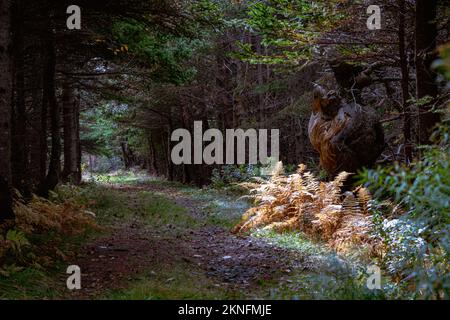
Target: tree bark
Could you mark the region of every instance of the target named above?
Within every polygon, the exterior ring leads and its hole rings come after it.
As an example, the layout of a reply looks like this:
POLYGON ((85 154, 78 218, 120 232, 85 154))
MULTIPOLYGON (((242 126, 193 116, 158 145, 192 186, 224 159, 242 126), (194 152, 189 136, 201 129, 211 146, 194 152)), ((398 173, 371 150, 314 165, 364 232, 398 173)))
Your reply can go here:
POLYGON ((27 120, 25 102, 25 66, 24 47, 23 10, 20 0, 15 0, 13 7, 13 47, 14 65, 13 72, 15 76, 15 90, 14 112, 12 136, 14 148, 12 150, 13 186, 25 195, 29 192, 29 186, 27 186, 29 180, 27 164, 28 157, 27 130, 26 124, 27 120))
MULTIPOLYGON (((39 184, 41 186, 45 183, 45 179, 47 174, 47 165, 48 143, 47 139, 48 121, 48 99, 47 80, 48 76, 46 70, 44 70, 42 82, 43 83, 42 102, 41 112, 40 117, 41 121, 40 123, 39 142, 40 148, 39 171, 40 171, 39 184)), ((45 55, 47 60, 48 52, 45 55)))
POLYGON ((44 153, 46 157, 47 148, 41 146, 42 117, 43 99, 43 68, 42 66, 45 60, 43 59, 44 55, 42 51, 42 45, 39 40, 37 40, 33 47, 34 54, 30 67, 33 71, 28 82, 33 88, 31 94, 31 112, 28 120, 30 124, 27 129, 29 149, 29 159, 28 168, 31 190, 36 190, 36 187, 40 185, 45 177, 42 173, 47 171, 46 170, 45 162, 41 167, 41 159, 44 153))
POLYGON ((166 154, 167 174, 167 179, 170 181, 174 181, 174 166, 171 157, 172 143, 171 139, 171 135, 173 131, 173 127, 171 118, 169 118, 169 123, 167 129, 167 134, 166 139, 163 139, 165 152, 166 154))
POLYGON ((5 220, 13 217, 11 191, 11 182, 12 178, 11 163, 11 117, 12 95, 12 83, 13 79, 12 70, 12 63, 11 46, 12 42, 11 35, 11 1, 0 1, 0 115, 0 204, 0 223, 5 220))
MULTIPOLYGON (((436 81, 437 74, 431 70, 431 66, 437 56, 437 0, 416 0, 415 32, 416 36, 415 46, 416 90, 417 100, 427 96, 434 97, 438 96, 438 89, 436 81)), ((419 118, 419 126, 417 134, 418 140, 421 144, 426 144, 430 142, 429 138, 435 126, 440 120, 439 114, 431 112, 429 107, 419 106, 420 117, 419 118)))
POLYGON ((78 143, 79 137, 78 130, 78 103, 74 94, 74 90, 67 78, 64 83, 63 92, 63 104, 64 138, 64 169, 62 173, 62 180, 65 182, 69 182, 75 184, 79 184, 78 161, 78 143))
POLYGON ((407 58, 407 54, 405 46, 405 0, 398 0, 399 12, 399 30, 398 34, 399 42, 399 50, 401 73, 401 86, 402 96, 403 118, 403 130, 405 149, 405 161, 408 165, 411 162, 412 158, 411 125, 411 121, 409 103, 409 71, 407 58))
POLYGON ((44 101, 50 113, 51 133, 51 152, 48 172, 40 192, 45 197, 47 197, 49 190, 54 190, 60 179, 61 165, 60 161, 61 153, 60 119, 60 108, 56 98, 56 83, 55 79, 56 65, 56 52, 54 36, 53 32, 50 29, 46 39, 47 61, 44 80, 44 101))
POLYGON ((132 149, 129 147, 127 139, 121 142, 121 144, 122 156, 125 168, 125 169, 129 169, 133 166, 135 165, 135 158, 132 149))
POLYGON ((149 149, 149 164, 148 169, 150 174, 157 176, 158 174, 158 170, 156 149, 154 141, 152 134, 152 132, 149 132, 147 137, 148 141, 149 149))
POLYGON ((82 182, 82 170, 81 166, 82 156, 81 144, 80 135, 80 102, 81 104, 80 92, 78 89, 75 104, 75 118, 74 122, 75 126, 76 148, 76 166, 77 170, 75 179, 74 183, 78 185, 82 182))

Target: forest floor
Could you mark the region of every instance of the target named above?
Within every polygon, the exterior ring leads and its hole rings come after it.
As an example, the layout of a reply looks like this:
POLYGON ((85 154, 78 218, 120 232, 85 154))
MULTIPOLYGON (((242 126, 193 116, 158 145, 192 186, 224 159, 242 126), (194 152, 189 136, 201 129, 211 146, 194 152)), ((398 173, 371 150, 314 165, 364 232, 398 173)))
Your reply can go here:
POLYGON ((83 241, 56 271, 44 274, 31 272, 30 276, 23 275, 21 280, 11 285, 10 298, 89 299, 324 299, 367 299, 380 297, 365 288, 364 283, 356 278, 357 265, 337 255, 322 245, 313 243, 297 233, 276 234, 262 231, 244 236, 233 235, 230 230, 238 222, 250 204, 236 195, 209 189, 199 189, 159 180, 133 176, 129 177, 109 177, 92 182, 83 188, 103 230, 83 241), (66 287, 67 275, 65 271, 68 265, 78 265, 81 269, 81 290, 69 291, 66 287))

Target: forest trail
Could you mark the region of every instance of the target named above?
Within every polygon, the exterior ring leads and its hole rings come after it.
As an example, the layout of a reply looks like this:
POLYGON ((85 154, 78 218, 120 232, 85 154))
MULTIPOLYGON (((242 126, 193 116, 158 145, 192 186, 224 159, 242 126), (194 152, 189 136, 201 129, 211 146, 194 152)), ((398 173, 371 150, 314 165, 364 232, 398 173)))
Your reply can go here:
MULTIPOLYGON (((109 226, 110 232, 85 244, 73 262, 82 269, 82 289, 71 294, 68 298, 82 299, 123 297, 143 299, 164 298, 168 299, 217 297, 232 298, 257 298, 270 297, 272 284, 279 284, 284 282, 293 269, 304 268, 303 259, 294 252, 275 246, 266 240, 250 236, 244 237, 234 235, 226 225, 232 223, 244 212, 223 213, 220 219, 211 219, 211 214, 206 209, 211 203, 211 199, 200 199, 172 185, 146 183, 137 185, 121 184, 109 184, 112 192, 118 191, 126 196, 128 206, 135 206, 135 214, 124 220, 117 220, 109 226), (145 223, 141 214, 143 194, 163 196, 177 206, 173 221, 164 221, 162 216, 145 223)), ((163 208, 159 214, 164 215, 163 208)))

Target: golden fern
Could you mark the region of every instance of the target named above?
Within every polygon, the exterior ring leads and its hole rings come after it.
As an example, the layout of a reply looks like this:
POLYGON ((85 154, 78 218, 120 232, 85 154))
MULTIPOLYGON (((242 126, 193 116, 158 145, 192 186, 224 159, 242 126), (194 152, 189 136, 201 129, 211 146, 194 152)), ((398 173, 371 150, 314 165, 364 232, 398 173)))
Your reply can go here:
POLYGON ((241 222, 234 229, 235 233, 246 232, 256 229, 272 229, 280 232, 288 230, 299 230, 314 239, 319 239, 326 242, 337 251, 346 251, 355 246, 360 245, 376 246, 369 235, 371 220, 368 208, 368 204, 371 199, 370 192, 361 186, 352 192, 341 193, 341 189, 349 174, 345 172, 340 173, 332 182, 321 182, 310 172, 306 171, 306 166, 301 164, 295 174, 287 176, 281 174, 283 168, 277 167, 276 174, 268 181, 259 181, 259 185, 251 190, 251 195, 255 200, 256 206, 245 213, 241 222))
POLYGON ((14 203, 15 221, 15 226, 26 234, 39 233, 43 233, 53 231, 66 235, 74 235, 82 233, 87 229, 92 228, 97 228, 96 224, 90 212, 79 206, 74 203, 69 199, 61 203, 56 203, 40 197, 33 196, 32 200, 26 204, 21 198, 14 203))

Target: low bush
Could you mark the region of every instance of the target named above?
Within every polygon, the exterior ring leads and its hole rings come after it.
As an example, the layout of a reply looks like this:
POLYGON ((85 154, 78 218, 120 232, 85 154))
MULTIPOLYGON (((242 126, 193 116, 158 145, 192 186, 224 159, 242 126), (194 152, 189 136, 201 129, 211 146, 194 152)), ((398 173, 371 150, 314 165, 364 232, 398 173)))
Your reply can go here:
POLYGON ((373 207, 376 235, 381 239, 388 250, 382 261, 388 271, 400 281, 412 283, 418 297, 440 299, 450 297, 450 210, 450 152, 448 120, 434 135, 435 142, 433 146, 423 147, 423 156, 421 160, 411 166, 397 165, 365 171, 361 176, 363 181, 373 192, 377 200, 373 207), (395 210, 387 210, 380 204, 388 199, 393 199, 395 210))

